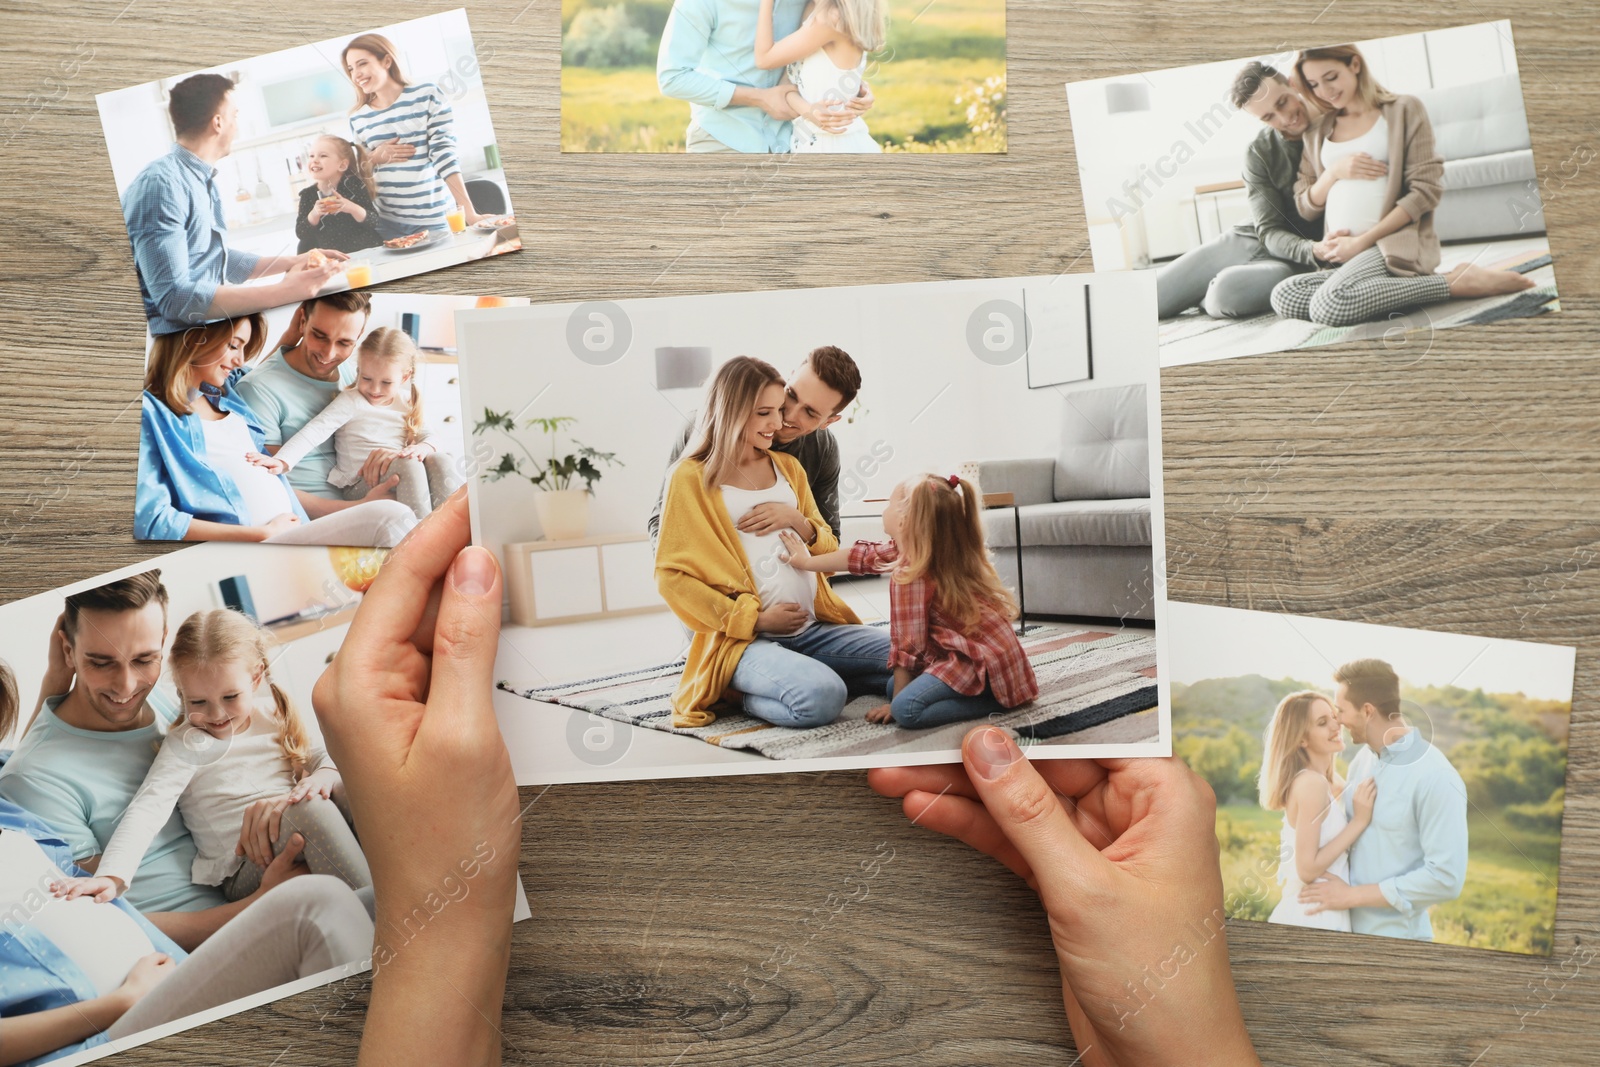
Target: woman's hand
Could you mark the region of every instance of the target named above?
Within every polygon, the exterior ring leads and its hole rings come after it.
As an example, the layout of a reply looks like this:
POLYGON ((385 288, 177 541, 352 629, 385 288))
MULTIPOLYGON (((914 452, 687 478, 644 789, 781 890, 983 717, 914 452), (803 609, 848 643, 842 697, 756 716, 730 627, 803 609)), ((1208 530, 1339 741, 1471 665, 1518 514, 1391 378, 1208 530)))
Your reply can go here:
POLYGON ((267 540, 300 525, 299 517, 291 513, 283 513, 273 518, 259 528, 262 534, 260 540, 267 540))
POLYGON ((1356 788, 1352 798, 1353 817, 1351 821, 1364 827, 1370 824, 1372 820, 1376 796, 1376 780, 1370 777, 1363 780, 1356 788))
POLYGON ((793 634, 802 628, 810 616, 804 607, 792 602, 784 602, 760 611, 754 625, 755 632, 783 635, 793 634))
POLYGON ((1343 264, 1348 262, 1373 245, 1364 235, 1360 236, 1345 235, 1326 238, 1325 241, 1328 253, 1327 262, 1343 264))
POLYGON ((410 144, 402 143, 399 137, 377 145, 369 154, 370 161, 375 165, 381 165, 408 160, 416 153, 416 147, 410 144))
POLYGON ((493 709, 494 667, 500 624, 502 583, 495 557, 482 547, 471 547, 465 489, 458 491, 413 530, 388 557, 363 601, 334 662, 314 686, 313 701, 330 753, 341 772, 358 834, 373 875, 379 931, 397 931, 424 901, 448 901, 415 937, 391 951, 380 934, 374 949, 374 980, 360 1062, 496 1063, 521 837, 520 805, 510 762, 493 709))
POLYGON ((288 794, 290 805, 302 802, 313 797, 319 797, 323 799, 331 799, 334 789, 340 785, 342 780, 338 771, 330 767, 320 769, 302 778, 288 794))
POLYGON ((93 876, 61 879, 50 884, 50 890, 55 897, 70 900, 85 896, 92 897, 95 903, 109 903, 126 891, 126 887, 119 879, 108 876, 93 876))
POLYGON ((164 953, 151 953, 140 958, 131 969, 119 987, 110 995, 120 1001, 121 1013, 125 1013, 174 973, 177 963, 164 953))
POLYGON ((283 812, 295 802, 291 792, 274 797, 255 800, 246 807, 235 854, 242 856, 263 869, 269 865, 275 855, 273 845, 278 836, 283 812))
POLYGON ((953 836, 1004 863, 1040 895, 1060 965, 1065 1009, 1084 1067, 1122 1067, 1160 1063, 1258 1065, 1233 988, 1227 953, 1213 794, 1206 783, 1175 758, 1049 760, 1031 765, 1005 731, 984 725, 965 735, 962 766, 872 769, 867 780, 882 795, 903 798, 903 809, 918 825, 953 836), (1153 975, 1159 985, 1142 997, 1128 990, 1145 990, 1153 975))
POLYGON ((1387 164, 1375 159, 1367 153, 1362 152, 1344 156, 1327 169, 1336 180, 1369 180, 1382 178, 1387 175, 1387 164))

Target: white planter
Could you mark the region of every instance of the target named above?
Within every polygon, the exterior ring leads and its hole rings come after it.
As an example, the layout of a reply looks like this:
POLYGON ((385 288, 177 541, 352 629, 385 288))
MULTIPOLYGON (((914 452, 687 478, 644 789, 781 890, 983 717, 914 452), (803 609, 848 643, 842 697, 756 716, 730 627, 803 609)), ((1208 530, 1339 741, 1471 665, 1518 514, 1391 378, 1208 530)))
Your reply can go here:
POLYGON ((561 490, 536 490, 534 501, 535 511, 545 538, 553 540, 574 540, 586 537, 589 507, 588 493, 581 489, 561 490))

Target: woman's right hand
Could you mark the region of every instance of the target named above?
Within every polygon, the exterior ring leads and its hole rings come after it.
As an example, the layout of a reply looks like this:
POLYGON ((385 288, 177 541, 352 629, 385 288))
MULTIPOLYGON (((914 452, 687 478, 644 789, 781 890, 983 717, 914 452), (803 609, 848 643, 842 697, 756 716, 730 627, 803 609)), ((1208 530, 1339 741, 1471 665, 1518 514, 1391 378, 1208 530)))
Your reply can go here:
POLYGON ((1370 825, 1375 805, 1376 793, 1376 780, 1368 776, 1356 788, 1352 798, 1352 806, 1353 812, 1352 821, 1363 826, 1370 825))
POLYGON ((962 765, 870 770, 867 781, 879 794, 902 798, 904 813, 919 825, 957 838, 1004 863, 1040 895, 1059 962, 1067 1016, 1083 1067, 1184 1063, 1259 1065, 1238 1005, 1229 967, 1213 792, 1206 783, 1176 758, 1047 760, 1032 765, 1005 731, 982 725, 965 735, 962 765))
POLYGON ((291 513, 283 513, 273 518, 261 526, 262 535, 261 540, 265 541, 299 525, 300 521, 298 517, 291 513))
POLYGON ((1381 179, 1387 175, 1387 164, 1375 159, 1367 153, 1362 152, 1344 156, 1327 169, 1337 181, 1350 179, 1361 180, 1381 179))
POLYGON ((758 615, 754 626, 755 632, 784 635, 796 633, 805 623, 809 616, 805 608, 796 603, 786 602, 761 610, 758 615))
POLYGON ((416 152, 415 146, 403 143, 397 138, 383 142, 374 148, 369 155, 370 161, 375 165, 381 165, 410 159, 416 152))
POLYGON ((145 955, 136 962, 123 981, 111 995, 117 999, 124 1014, 174 973, 177 965, 167 954, 157 952, 145 955))

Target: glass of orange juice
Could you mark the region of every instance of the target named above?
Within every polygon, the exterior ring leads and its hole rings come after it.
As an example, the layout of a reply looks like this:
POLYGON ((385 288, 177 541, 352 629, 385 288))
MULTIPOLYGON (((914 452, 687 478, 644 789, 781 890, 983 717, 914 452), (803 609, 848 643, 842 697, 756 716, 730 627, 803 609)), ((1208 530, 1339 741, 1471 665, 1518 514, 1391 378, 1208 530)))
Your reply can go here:
POLYGON ((451 233, 460 233, 464 231, 466 226, 465 215, 465 209, 459 205, 447 213, 445 217, 451 233))
POLYGON ((351 289, 362 288, 372 284, 372 274, 371 265, 364 261, 351 260, 346 267, 346 280, 351 289))

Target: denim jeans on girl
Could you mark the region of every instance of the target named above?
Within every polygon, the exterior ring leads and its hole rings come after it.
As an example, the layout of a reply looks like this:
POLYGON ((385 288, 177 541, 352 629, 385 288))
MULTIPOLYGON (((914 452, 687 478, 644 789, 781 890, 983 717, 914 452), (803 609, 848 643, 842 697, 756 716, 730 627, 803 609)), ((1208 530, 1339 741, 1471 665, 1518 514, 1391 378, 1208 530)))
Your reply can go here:
POLYGON ((891 700, 891 714, 896 724, 908 728, 928 728, 965 720, 977 719, 1005 709, 987 687, 978 695, 964 695, 957 692, 944 682, 931 674, 924 673, 916 676, 891 700))

